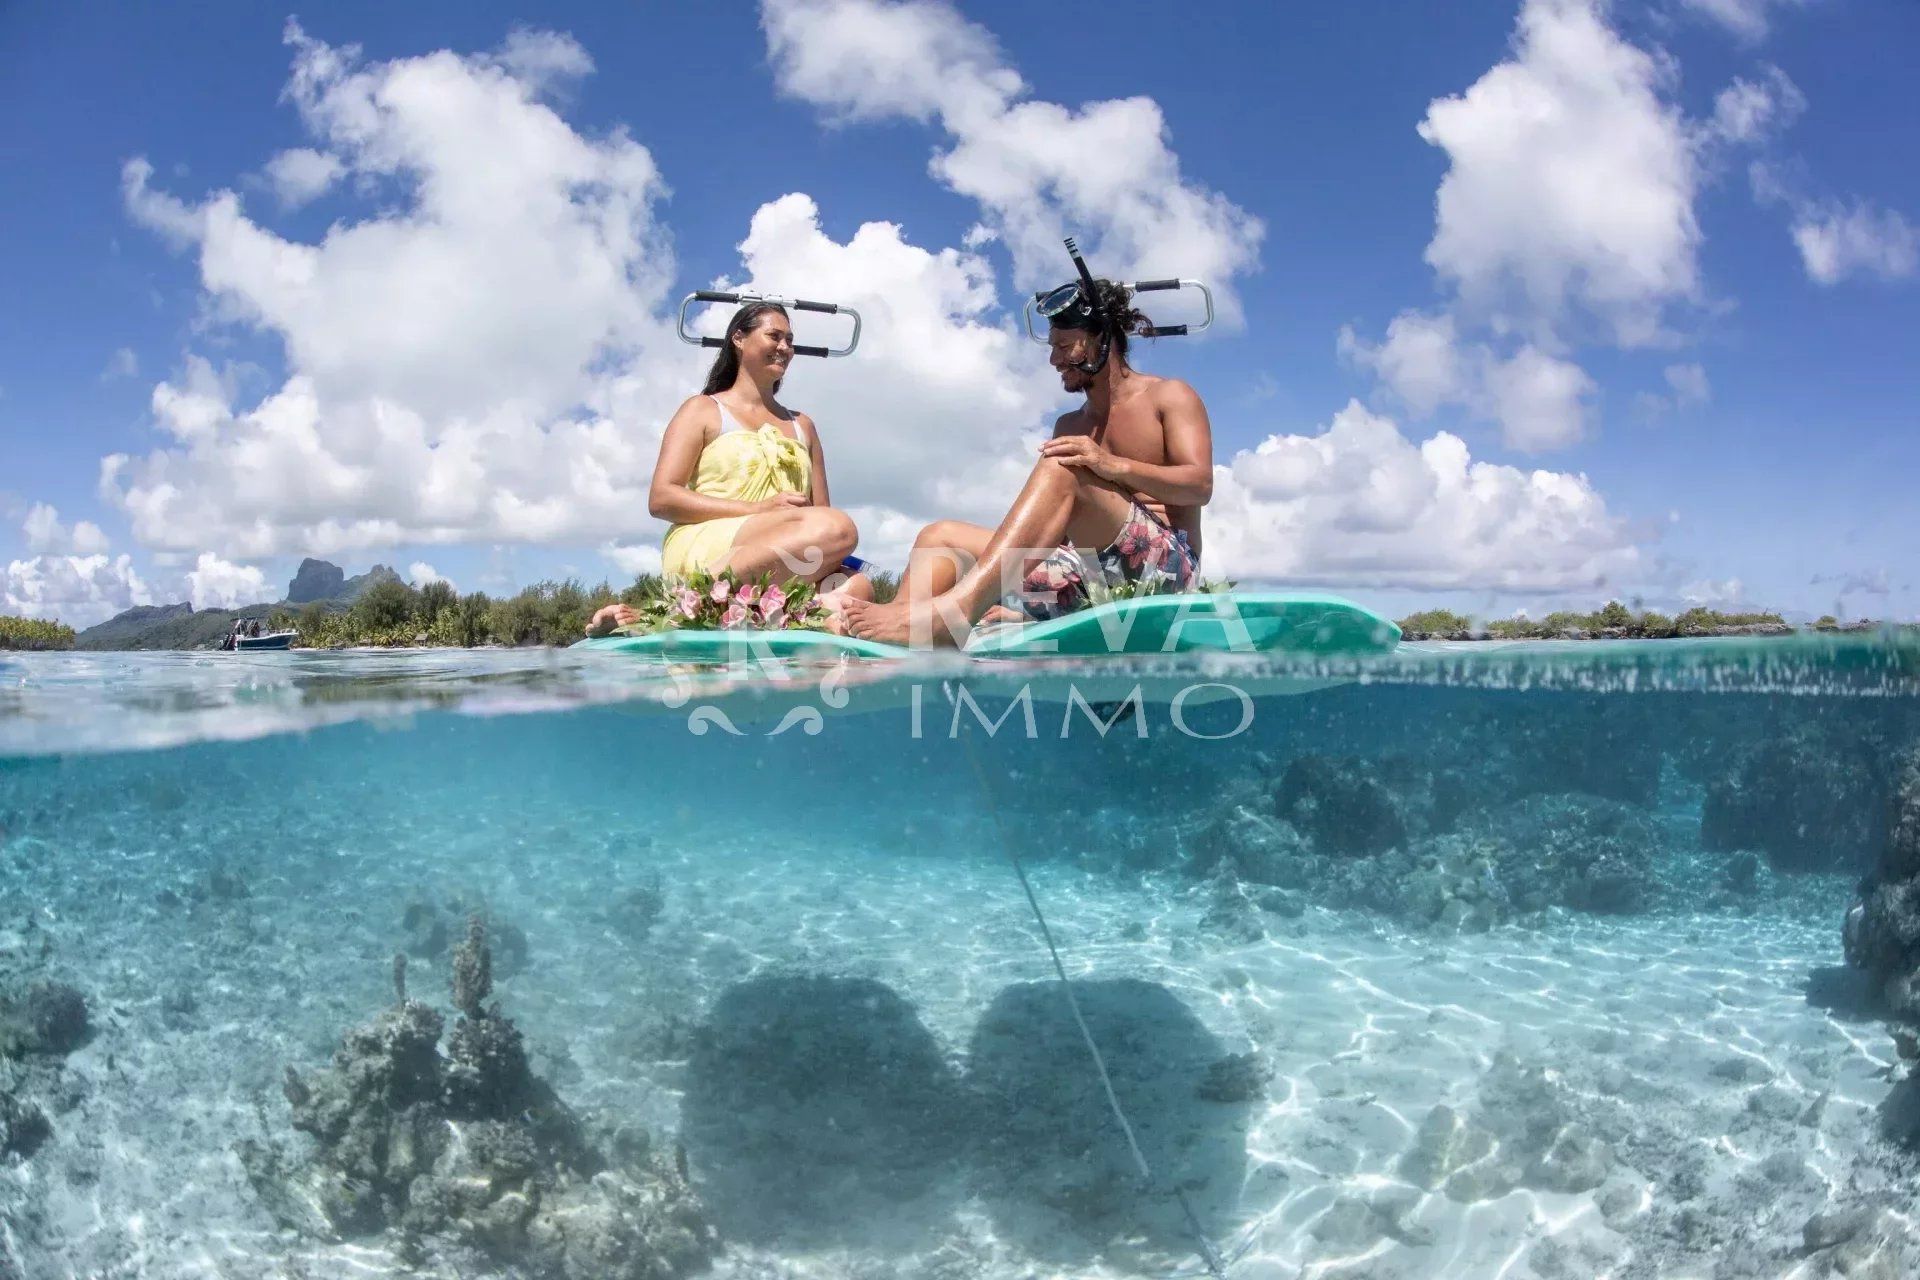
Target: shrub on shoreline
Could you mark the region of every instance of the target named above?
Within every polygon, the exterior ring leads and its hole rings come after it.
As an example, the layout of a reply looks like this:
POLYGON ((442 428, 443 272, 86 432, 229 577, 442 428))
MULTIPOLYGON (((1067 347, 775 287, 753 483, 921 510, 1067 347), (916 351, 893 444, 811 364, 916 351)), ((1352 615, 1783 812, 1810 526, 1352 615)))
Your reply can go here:
POLYGON ((1753 627, 1782 628, 1786 625, 1780 614, 1769 612, 1725 613, 1695 606, 1674 618, 1652 610, 1636 612, 1615 600, 1592 612, 1555 611, 1538 620, 1526 617, 1494 619, 1481 626, 1444 608, 1412 613, 1398 622, 1406 639, 1463 639, 1483 636, 1502 640, 1553 639, 1568 637, 1621 638, 1661 638, 1712 635, 1728 629, 1753 627))
POLYGON ((77 634, 72 628, 58 622, 0 615, 0 650, 64 650, 73 648, 77 634))
MULTIPOLYGON (((543 581, 508 597, 492 598, 482 591, 461 595, 445 582, 432 582, 418 589, 396 580, 376 582, 346 611, 317 602, 303 607, 297 615, 276 610, 271 627, 290 626, 298 631, 297 647, 316 648, 437 646, 454 647, 567 645, 582 638, 587 620, 601 607, 619 601, 638 608, 663 596, 667 585, 658 574, 642 574, 618 591, 605 580, 589 588, 577 579, 543 581)), ((898 584, 893 575, 874 574, 875 596, 883 601, 891 598, 898 584)))

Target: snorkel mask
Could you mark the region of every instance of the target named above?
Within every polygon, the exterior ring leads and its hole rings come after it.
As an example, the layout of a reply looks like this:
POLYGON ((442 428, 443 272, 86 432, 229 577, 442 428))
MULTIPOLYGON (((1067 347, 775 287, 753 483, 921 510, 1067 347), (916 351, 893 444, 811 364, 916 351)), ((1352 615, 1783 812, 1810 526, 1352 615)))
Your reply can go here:
POLYGON ((682 300, 676 332, 682 341, 701 347, 718 348, 727 345, 724 338, 697 335, 689 330, 690 309, 696 304, 738 305, 757 302, 773 303, 789 310, 846 316, 852 319, 852 330, 846 346, 839 348, 797 344, 792 348, 795 355, 838 357, 850 355, 857 346, 861 331, 861 317, 857 311, 844 305, 747 292, 695 291, 682 300))
MULTIPOLYGON (((1072 236, 1064 241, 1074 264, 1078 279, 1034 295, 1025 306, 1028 332, 1035 341, 1046 344, 1049 339, 1038 332, 1034 319, 1036 314, 1049 322, 1049 328, 1085 329, 1099 334, 1099 347, 1095 359, 1074 366, 1084 375, 1097 375, 1108 362, 1119 317, 1110 315, 1101 305, 1094 279, 1072 236)), ((1178 336, 1204 331, 1214 321, 1211 291, 1197 279, 1159 279, 1120 284, 1130 294, 1193 288, 1201 294, 1206 312, 1199 324, 1150 325, 1139 331, 1139 337, 1178 336)))

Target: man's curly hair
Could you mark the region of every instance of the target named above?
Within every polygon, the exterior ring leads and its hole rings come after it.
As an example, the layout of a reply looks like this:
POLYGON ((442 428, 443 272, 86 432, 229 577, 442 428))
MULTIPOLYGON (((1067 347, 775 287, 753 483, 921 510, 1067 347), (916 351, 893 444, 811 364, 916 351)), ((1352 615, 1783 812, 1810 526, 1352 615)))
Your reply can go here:
MULTIPOLYGON (((1104 278, 1095 278, 1094 285, 1096 298, 1109 326, 1113 352, 1126 361, 1129 345, 1129 336, 1143 332, 1151 326, 1150 318, 1132 306, 1132 291, 1120 283, 1104 278)), ((1061 325, 1056 322, 1052 327, 1086 327, 1061 325)))

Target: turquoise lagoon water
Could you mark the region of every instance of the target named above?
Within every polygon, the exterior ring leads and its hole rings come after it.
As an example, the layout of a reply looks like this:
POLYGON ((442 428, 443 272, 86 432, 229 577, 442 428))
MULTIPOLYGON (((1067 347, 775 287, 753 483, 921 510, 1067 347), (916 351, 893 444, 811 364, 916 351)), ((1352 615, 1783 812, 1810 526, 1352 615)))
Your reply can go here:
POLYGON ((611 656, 535 652, 14 656, 0 663, 0 1276, 308 1276, 1135 1277, 1206 1271, 1194 1225, 1233 1276, 1493 1277, 1914 1275, 1917 1170, 1881 1117, 1904 1069, 1866 982, 1843 967, 1841 921, 1898 826, 1904 754, 1920 746, 1920 651, 1892 637, 1638 644, 1416 647, 1367 661, 794 668, 746 673, 668 672, 611 656), (1009 857, 1023 864, 1154 1182, 1141 1183, 1009 857), (473 919, 491 962, 486 1008, 449 987, 473 919), (445 1034, 407 1058, 404 1025, 445 1034))

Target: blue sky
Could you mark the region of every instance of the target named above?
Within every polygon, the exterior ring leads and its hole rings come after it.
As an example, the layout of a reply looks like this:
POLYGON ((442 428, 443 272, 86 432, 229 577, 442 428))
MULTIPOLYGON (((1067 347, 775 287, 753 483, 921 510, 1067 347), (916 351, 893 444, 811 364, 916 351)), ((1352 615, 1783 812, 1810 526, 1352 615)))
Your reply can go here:
POLYGON ((811 0, 760 11, 742 6, 335 5, 298 15, 240 3, 95 15, 45 4, 0 9, 0 161, 11 198, 0 213, 0 609, 92 622, 130 603, 276 598, 303 553, 497 590, 552 575, 623 578, 655 554, 643 493, 661 423, 698 375, 699 357, 664 335, 679 294, 721 278, 862 304, 872 333, 856 359, 799 368, 788 397, 821 423, 837 491, 884 562, 926 517, 989 514, 1017 483, 1031 436, 1063 406, 1036 347, 1011 334, 1020 290, 1065 274, 1057 236, 1076 232, 1113 274, 1205 274, 1237 313, 1206 337, 1157 343, 1139 363, 1192 381, 1211 407, 1222 479, 1208 531, 1213 567, 1244 579, 1332 586, 1388 609, 1426 600, 1491 614, 1624 597, 1920 617, 1913 476, 1920 475, 1920 268, 1916 265, 1919 6, 1842 0, 1535 0, 1515 5, 1244 6, 920 4, 811 0))

